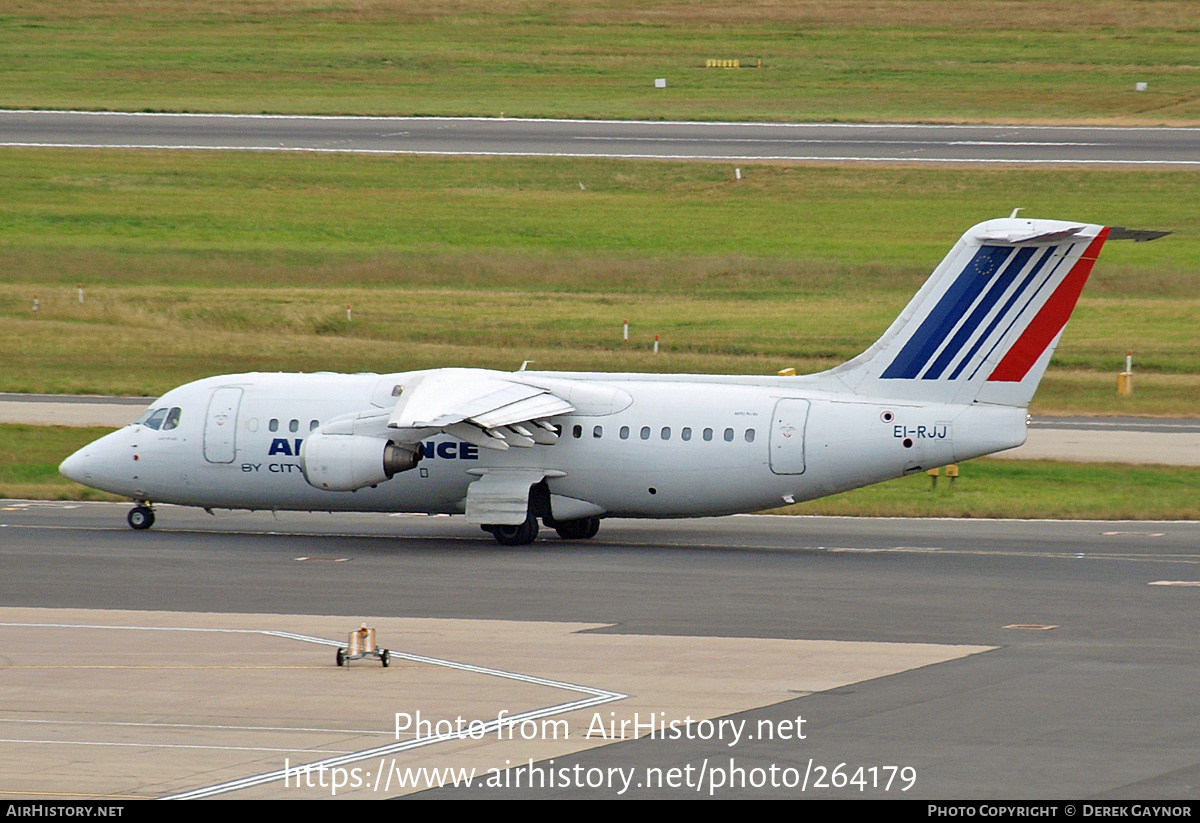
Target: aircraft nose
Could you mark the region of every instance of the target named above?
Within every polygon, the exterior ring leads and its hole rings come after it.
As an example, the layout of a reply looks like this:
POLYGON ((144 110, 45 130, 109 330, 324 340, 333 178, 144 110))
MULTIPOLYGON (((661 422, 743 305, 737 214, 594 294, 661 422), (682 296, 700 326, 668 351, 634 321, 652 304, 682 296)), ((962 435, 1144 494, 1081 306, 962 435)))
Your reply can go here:
POLYGON ((90 476, 87 469, 88 457, 87 453, 88 448, 84 447, 63 460, 59 467, 60 473, 69 479, 85 485, 90 476))
POLYGON ((85 486, 124 495, 132 495, 140 493, 137 487, 135 440, 137 427, 127 427, 111 433, 81 448, 61 462, 59 470, 62 475, 85 486))

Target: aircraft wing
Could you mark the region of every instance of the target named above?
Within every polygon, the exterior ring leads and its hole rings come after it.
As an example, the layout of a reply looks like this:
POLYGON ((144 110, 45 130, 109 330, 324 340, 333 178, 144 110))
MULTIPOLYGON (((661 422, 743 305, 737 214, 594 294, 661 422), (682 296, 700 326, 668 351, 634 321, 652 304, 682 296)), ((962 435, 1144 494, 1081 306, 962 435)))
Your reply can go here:
POLYGON ((574 406, 548 389, 509 379, 498 373, 475 369, 439 369, 415 376, 404 385, 400 398, 388 421, 394 441, 415 443, 432 432, 441 431, 484 448, 503 450, 511 446, 524 447, 557 442, 558 432, 547 420, 551 417, 576 411, 574 406))

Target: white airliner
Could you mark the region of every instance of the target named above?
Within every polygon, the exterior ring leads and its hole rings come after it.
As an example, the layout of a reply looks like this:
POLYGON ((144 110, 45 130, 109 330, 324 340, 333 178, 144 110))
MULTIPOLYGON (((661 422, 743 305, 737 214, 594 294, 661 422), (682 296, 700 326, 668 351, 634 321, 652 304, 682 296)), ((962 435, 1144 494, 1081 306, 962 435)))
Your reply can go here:
POLYGON ((604 517, 697 517, 756 511, 816 498, 1018 446, 1026 440, 1027 408, 1104 241, 1111 236, 1152 239, 1151 234, 1079 223, 1011 218, 985 221, 966 232, 883 336, 862 354, 829 371, 803 376, 736 376, 536 372, 449 368, 385 374, 239 374, 207 378, 169 391, 133 423, 81 449, 61 463, 61 473, 80 483, 134 499, 129 525, 144 530, 154 523, 153 500, 216 509, 461 513, 506 545, 528 544, 537 536, 539 519, 565 539, 591 538, 604 517))

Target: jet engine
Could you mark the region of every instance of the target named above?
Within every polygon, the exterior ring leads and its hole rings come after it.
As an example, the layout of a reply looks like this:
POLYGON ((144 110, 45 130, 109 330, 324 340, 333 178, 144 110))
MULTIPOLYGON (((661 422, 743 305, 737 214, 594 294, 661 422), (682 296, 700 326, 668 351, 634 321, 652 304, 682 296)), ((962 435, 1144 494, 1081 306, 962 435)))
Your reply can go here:
POLYGON ((352 491, 386 481, 398 473, 414 468, 421 458, 419 447, 407 448, 385 439, 360 435, 325 434, 314 430, 303 442, 299 457, 306 481, 316 488, 332 491, 352 491))

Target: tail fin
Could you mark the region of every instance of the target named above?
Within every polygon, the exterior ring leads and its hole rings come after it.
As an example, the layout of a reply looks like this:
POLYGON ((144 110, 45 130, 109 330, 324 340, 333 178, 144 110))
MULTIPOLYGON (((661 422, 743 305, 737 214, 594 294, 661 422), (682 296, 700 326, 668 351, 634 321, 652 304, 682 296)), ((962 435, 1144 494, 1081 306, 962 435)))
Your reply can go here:
POLYGON ((1096 225, 1058 221, 1008 218, 984 222, 967 231, 884 335, 864 353, 827 373, 858 394, 949 403, 983 402, 1024 408, 1029 404, 1110 229, 1096 225))

